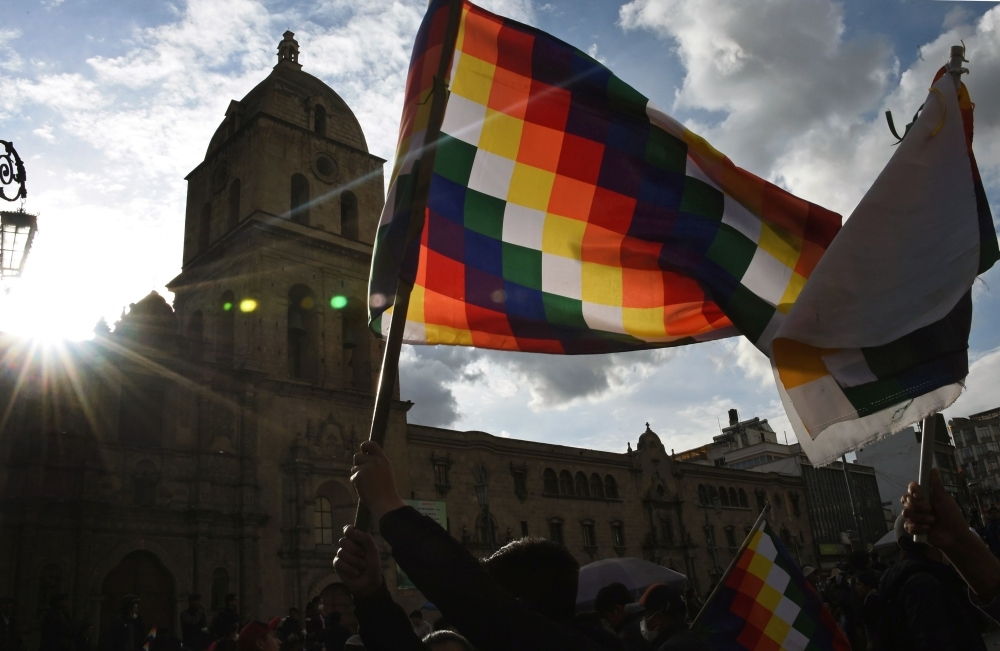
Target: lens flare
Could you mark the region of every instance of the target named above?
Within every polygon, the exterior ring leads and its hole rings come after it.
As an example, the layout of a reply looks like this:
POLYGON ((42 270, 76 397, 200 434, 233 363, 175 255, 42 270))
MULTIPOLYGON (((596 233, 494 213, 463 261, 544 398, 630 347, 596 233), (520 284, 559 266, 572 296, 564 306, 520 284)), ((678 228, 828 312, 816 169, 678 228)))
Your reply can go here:
POLYGON ((250 298, 246 298, 241 301, 239 306, 241 311, 245 313, 249 313, 255 311, 258 306, 258 302, 254 299, 250 298))
POLYGON ((314 305, 313 297, 307 296, 302 299, 300 304, 303 309, 310 310, 314 305))
POLYGON ((224 311, 228 311, 227 312, 232 310, 233 305, 232 303, 227 301, 228 302, 224 302, 222 306, 224 311))
POLYGON ((337 295, 331 298, 330 304, 333 309, 343 309, 348 304, 348 300, 345 296, 337 295))

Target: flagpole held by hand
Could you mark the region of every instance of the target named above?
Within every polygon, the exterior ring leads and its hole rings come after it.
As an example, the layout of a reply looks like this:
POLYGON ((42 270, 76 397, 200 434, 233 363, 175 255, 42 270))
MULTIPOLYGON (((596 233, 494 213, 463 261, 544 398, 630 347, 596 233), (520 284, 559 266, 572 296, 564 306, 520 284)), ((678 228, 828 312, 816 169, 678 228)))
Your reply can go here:
MULTIPOLYGON (((425 133, 425 144, 420 156, 419 165, 410 207, 409 225, 403 250, 409 251, 413 242, 419 237, 424 225, 424 217, 434 164, 436 146, 444 116, 448 89, 446 77, 456 43, 463 0, 450 0, 449 14, 431 101, 431 109, 425 133)), ((394 388, 398 374, 398 364, 413 283, 400 277, 397 283, 390 323, 376 395, 369 440, 383 447, 390 413, 394 388)), ((355 521, 355 528, 366 533, 370 529, 371 514, 365 504, 359 501, 355 521)))

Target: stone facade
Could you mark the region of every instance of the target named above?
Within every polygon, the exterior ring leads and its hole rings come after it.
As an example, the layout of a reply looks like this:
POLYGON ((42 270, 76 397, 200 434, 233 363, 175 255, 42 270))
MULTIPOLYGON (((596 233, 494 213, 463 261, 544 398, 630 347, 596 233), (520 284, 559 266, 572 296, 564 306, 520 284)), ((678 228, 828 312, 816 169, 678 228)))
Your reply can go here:
MULTIPOLYGON (((243 618, 271 617, 320 593, 352 623, 350 599, 330 567, 340 527, 353 521, 357 502, 348 481, 352 453, 368 434, 381 345, 365 326, 366 285, 376 227, 383 201, 382 160, 368 153, 358 121, 335 91, 300 69, 296 42, 286 32, 274 71, 242 100, 232 102, 200 165, 189 174, 182 273, 168 285, 176 297, 172 307, 155 292, 133 305, 112 331, 98 330, 95 340, 49 350, 15 338, 0 339, 0 592, 15 595, 21 627, 37 642, 37 626, 52 594, 70 593, 74 618, 104 627, 115 618, 121 594, 139 593, 145 624, 175 627, 188 592, 200 592, 215 611, 228 591, 239 594, 243 618)), ((792 507, 802 479, 774 474, 750 473, 675 461, 648 428, 633 451, 607 453, 406 424, 408 404, 394 401, 386 441, 402 496, 446 502, 451 533, 479 555, 521 534, 560 538, 582 563, 620 555, 641 556, 688 573, 701 593, 728 563, 758 513, 757 494, 773 501, 772 523, 798 552, 811 548, 807 511, 792 507), (489 486, 489 515, 476 500, 476 483, 489 486)), ((398 586, 389 548, 379 539, 387 582, 398 586)), ((423 605, 423 597, 411 590, 395 590, 406 609, 423 605)))

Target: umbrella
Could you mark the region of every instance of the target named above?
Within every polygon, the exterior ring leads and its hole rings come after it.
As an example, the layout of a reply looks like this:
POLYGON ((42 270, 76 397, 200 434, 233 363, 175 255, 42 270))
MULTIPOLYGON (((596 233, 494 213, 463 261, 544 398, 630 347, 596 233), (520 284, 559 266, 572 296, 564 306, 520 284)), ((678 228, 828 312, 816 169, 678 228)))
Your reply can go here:
POLYGON ((594 562, 582 567, 579 574, 579 585, 576 603, 578 613, 592 610, 598 591, 606 585, 617 582, 622 583, 637 598, 651 585, 659 583, 670 585, 679 583, 686 584, 687 580, 686 576, 678 572, 663 567, 652 562, 636 558, 614 558, 594 562))

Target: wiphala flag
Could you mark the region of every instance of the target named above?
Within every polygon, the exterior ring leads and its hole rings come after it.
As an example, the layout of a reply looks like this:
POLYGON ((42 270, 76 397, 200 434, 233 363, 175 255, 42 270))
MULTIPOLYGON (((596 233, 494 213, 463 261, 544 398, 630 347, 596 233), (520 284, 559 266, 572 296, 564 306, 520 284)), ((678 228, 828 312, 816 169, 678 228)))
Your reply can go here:
POLYGON ((414 283, 403 335, 406 343, 464 345, 498 349, 565 354, 599 353, 677 345, 743 334, 764 350, 840 226, 840 216, 800 199, 738 167, 588 55, 550 35, 463 2, 457 40, 453 52, 442 47, 449 6, 447 0, 435 0, 429 8, 414 46, 396 157, 387 202, 378 228, 369 291, 371 328, 385 334, 399 275, 414 283), (408 253, 403 251, 417 169, 421 161, 435 74, 441 57, 450 57, 447 100, 420 239, 408 253))
POLYGON ((729 573, 699 614, 692 630, 716 651, 850 651, 850 644, 816 591, 807 580, 779 538, 762 518, 749 534, 748 542, 729 573))

